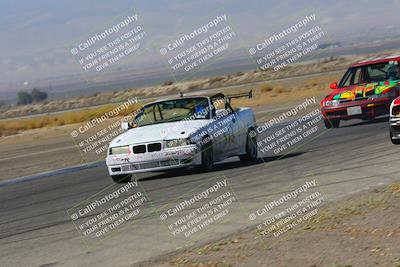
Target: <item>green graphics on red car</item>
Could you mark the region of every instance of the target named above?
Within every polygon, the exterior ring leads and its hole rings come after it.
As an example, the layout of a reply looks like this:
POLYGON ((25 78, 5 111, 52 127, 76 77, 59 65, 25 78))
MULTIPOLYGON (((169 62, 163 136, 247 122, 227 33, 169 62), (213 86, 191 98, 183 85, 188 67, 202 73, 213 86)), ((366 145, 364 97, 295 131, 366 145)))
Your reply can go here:
POLYGON ((367 97, 371 95, 379 95, 388 93, 388 92, 394 88, 399 85, 399 80, 389 80, 385 81, 356 86, 349 90, 340 93, 333 96, 333 100, 341 100, 345 99, 349 100, 353 100, 359 97, 367 97))

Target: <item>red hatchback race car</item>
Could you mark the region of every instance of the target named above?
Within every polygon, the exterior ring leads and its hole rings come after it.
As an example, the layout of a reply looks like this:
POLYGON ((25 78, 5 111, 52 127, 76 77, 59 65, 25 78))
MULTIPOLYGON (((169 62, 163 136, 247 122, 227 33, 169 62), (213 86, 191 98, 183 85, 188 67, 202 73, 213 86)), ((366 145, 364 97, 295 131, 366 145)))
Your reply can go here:
POLYGON ((379 116, 389 114, 390 105, 394 99, 400 95, 400 56, 391 56, 393 57, 380 58, 356 63, 351 65, 340 81, 339 84, 335 82, 329 85, 333 91, 320 102, 322 112, 325 125, 328 128, 338 128, 341 120, 360 119, 369 120, 379 116))

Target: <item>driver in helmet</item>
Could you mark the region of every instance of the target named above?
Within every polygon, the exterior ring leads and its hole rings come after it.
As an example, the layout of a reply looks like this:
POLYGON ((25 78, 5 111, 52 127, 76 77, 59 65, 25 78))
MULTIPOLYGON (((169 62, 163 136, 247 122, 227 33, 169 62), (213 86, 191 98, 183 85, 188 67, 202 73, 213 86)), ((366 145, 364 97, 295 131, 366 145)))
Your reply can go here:
POLYGON ((399 80, 400 78, 400 70, 399 66, 395 65, 393 66, 391 66, 388 70, 388 79, 393 80, 399 80))

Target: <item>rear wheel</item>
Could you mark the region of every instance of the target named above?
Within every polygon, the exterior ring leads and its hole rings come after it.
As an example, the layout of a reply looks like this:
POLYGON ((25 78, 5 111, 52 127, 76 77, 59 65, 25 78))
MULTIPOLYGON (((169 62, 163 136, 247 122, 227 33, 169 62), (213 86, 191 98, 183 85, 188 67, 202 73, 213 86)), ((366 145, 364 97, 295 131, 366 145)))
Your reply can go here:
POLYGON ((337 120, 335 120, 331 119, 333 120, 324 119, 324 123, 326 128, 328 129, 333 128, 338 128, 340 124, 340 120, 335 119, 337 120))
POLYGON ((253 162, 257 160, 257 156, 258 152, 257 147, 257 139, 256 132, 252 129, 248 131, 246 141, 246 154, 242 155, 239 155, 240 160, 243 162, 253 162))
POLYGON ((114 182, 117 183, 127 183, 131 181, 131 175, 129 174, 124 174, 122 175, 115 175, 111 176, 114 182))
POLYGON ((214 166, 213 157, 213 150, 212 141, 207 138, 207 137, 202 141, 204 142, 201 148, 202 149, 201 160, 201 167, 202 171, 208 172, 212 170, 214 166))
POLYGON ((390 138, 392 143, 398 145, 396 144, 400 144, 400 139, 393 139, 393 134, 391 130, 390 132, 390 138))

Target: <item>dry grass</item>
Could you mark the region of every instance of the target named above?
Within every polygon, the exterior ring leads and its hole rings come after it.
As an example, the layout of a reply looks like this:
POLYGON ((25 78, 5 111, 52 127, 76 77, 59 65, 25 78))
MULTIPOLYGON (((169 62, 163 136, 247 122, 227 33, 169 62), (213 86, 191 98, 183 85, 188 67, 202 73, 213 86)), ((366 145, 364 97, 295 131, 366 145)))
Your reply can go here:
MULTIPOLYGON (((295 80, 275 82, 263 83, 255 89, 253 89, 253 99, 240 98, 231 100, 234 106, 244 106, 253 107, 264 106, 268 104, 275 104, 284 105, 291 102, 304 100, 305 98, 314 97, 318 99, 323 97, 330 92, 329 83, 339 78, 340 74, 338 75, 321 75, 317 77, 305 78, 300 78, 295 80)), ((250 87, 245 90, 242 89, 241 92, 249 91, 250 87)), ((224 92, 228 94, 233 92, 224 92)))
MULTIPOLYGON (((12 135, 18 133, 22 131, 41 128, 48 127, 52 127, 65 125, 89 121, 93 119, 98 118, 109 112, 118 106, 117 104, 109 104, 98 108, 94 108, 77 111, 63 112, 58 114, 52 115, 46 115, 23 119, 15 119, 3 121, 0 121, 0 136, 12 135)), ((108 118, 112 118, 118 116, 125 116, 131 113, 140 108, 140 104, 130 105, 128 108, 122 110, 115 115, 108 116, 108 118)))

